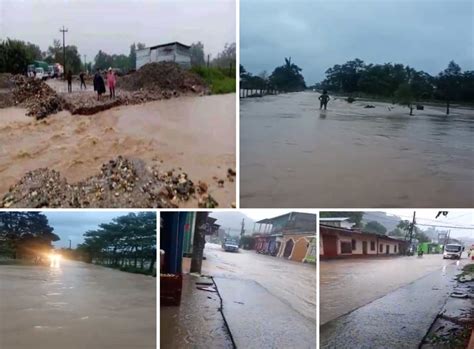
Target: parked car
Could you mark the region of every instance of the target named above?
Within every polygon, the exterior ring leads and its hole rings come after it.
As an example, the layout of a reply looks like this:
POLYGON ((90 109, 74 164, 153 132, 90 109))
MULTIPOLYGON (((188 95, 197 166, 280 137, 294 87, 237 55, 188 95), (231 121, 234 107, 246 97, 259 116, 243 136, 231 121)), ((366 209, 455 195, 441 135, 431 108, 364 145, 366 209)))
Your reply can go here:
POLYGON ((443 259, 460 259, 462 253, 464 249, 462 245, 458 244, 446 244, 444 248, 443 259))
POLYGON ((239 245, 237 241, 232 239, 225 239, 223 243, 222 244, 222 248, 227 252, 238 252, 239 248, 239 245))

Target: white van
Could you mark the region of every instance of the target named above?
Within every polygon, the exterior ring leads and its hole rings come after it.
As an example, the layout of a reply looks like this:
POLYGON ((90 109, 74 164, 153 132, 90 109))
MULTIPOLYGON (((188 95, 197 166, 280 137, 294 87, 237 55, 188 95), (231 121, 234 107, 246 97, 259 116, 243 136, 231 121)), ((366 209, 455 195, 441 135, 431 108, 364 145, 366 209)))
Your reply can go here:
POLYGON ((460 259, 463 251, 463 246, 459 244, 446 244, 444 248, 443 259, 449 258, 450 259, 460 259))

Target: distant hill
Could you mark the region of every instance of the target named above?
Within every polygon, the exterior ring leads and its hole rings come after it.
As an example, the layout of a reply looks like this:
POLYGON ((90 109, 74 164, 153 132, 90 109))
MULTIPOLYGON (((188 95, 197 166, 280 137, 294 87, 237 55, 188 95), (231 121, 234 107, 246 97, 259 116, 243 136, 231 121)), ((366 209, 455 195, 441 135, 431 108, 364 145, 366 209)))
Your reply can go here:
POLYGON ((372 211, 374 212, 364 212, 363 219, 362 217, 362 222, 365 224, 371 221, 376 221, 383 225, 387 229, 387 233, 392 231, 396 228, 398 224, 401 219, 399 216, 394 215, 390 215, 384 212, 376 211, 372 211))
POLYGON ((239 212, 212 212, 209 216, 217 219, 216 224, 221 225, 221 228, 232 235, 240 235, 242 219, 244 219, 245 224, 245 228, 246 234, 250 234, 253 230, 254 225, 255 221, 243 213, 239 212))

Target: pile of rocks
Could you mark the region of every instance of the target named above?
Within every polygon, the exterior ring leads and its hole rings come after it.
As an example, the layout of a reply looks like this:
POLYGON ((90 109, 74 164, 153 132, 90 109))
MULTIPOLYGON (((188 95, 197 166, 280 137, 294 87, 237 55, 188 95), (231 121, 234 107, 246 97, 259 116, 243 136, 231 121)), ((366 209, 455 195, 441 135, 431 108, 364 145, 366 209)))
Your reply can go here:
POLYGON ((25 106, 28 110, 27 115, 35 117, 37 119, 41 119, 49 115, 57 112, 63 110, 63 101, 53 89, 41 80, 33 78, 29 78, 21 75, 15 75, 12 79, 15 85, 13 92, 13 99, 15 104, 25 106))
POLYGON ((162 171, 158 167, 147 168, 142 160, 128 159, 120 156, 102 165, 99 174, 95 175, 75 184, 70 184, 56 171, 48 169, 40 169, 27 173, 18 183, 11 187, 9 191, 0 202, 0 208, 17 207, 31 207, 35 208, 50 207, 83 208, 87 207, 102 208, 139 207, 162 208, 179 207, 182 203, 192 199, 196 199, 200 207, 212 208, 217 207, 217 203, 208 192, 207 184, 199 181, 197 187, 184 172, 162 171))
POLYGON ((207 92, 207 87, 204 81, 196 74, 184 68, 173 62, 161 62, 157 63, 150 63, 145 65, 135 72, 119 78, 117 87, 132 91, 146 90, 145 91, 161 91, 165 90, 174 93, 173 91, 185 92, 202 93, 207 92))

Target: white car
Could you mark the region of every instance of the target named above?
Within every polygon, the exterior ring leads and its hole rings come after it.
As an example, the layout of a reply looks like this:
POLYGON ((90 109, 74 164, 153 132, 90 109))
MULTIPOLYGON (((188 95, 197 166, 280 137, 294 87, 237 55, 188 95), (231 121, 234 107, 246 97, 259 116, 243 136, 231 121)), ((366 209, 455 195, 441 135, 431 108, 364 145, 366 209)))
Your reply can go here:
POLYGON ((36 68, 35 69, 35 73, 36 73, 35 77, 36 79, 40 79, 42 80, 47 78, 46 74, 45 73, 43 68, 39 67, 38 67, 36 68))

